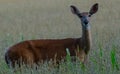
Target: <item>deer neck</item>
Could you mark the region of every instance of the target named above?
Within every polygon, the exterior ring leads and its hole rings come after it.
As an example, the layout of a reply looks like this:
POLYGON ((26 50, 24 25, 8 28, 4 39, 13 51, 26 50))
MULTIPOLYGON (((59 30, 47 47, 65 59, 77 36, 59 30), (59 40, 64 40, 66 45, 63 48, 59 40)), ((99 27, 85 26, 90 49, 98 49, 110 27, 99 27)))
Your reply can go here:
POLYGON ((91 34, 90 25, 86 28, 82 27, 82 48, 87 51, 85 52, 88 53, 89 49, 90 51, 91 43, 91 34))

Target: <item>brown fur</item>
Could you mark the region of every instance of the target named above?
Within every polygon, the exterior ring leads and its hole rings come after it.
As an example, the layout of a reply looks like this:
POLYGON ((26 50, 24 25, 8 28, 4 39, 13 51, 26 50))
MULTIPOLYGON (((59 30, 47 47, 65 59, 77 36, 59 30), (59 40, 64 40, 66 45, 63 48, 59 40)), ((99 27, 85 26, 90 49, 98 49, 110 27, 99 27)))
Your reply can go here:
MULTIPOLYGON (((31 64, 36 63, 36 64, 42 61, 53 59, 53 60, 56 59, 54 60, 59 61, 66 56, 67 52, 66 54, 66 48, 68 48, 71 56, 76 56, 77 46, 81 47, 81 43, 79 38, 77 39, 68 38, 68 39, 52 40, 35 40, 25 41, 17 44, 9 48, 5 55, 6 57, 6 61, 11 61, 11 65, 14 66, 16 61, 20 59, 21 57, 22 59, 22 61, 26 64, 31 64)), ((84 62, 83 57, 85 55, 81 56, 80 55, 84 54, 83 50, 82 52, 82 47, 81 50, 78 52, 81 54, 78 54, 81 58, 84 62)), ((18 64, 20 63, 19 61, 18 64)))

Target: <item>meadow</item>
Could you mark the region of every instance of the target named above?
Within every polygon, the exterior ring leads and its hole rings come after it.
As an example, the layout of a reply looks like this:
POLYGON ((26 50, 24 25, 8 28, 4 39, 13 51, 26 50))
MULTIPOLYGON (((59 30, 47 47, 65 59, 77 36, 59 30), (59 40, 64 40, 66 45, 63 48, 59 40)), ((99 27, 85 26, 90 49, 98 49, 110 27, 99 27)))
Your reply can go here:
POLYGON ((14 74, 14 73, 11 69, 9 69, 5 62, 4 58, 4 54, 5 54, 7 48, 12 45, 21 41, 27 40, 40 39, 54 39, 73 38, 77 38, 81 37, 82 32, 80 20, 75 16, 71 13, 69 5, 75 5, 79 8, 81 12, 85 11, 89 11, 90 7, 95 3, 99 3, 99 9, 97 13, 91 17, 90 24, 91 22, 92 43, 92 47, 89 53, 89 61, 84 70, 79 62, 74 63, 70 62, 64 62, 66 63, 61 62, 60 67, 60 68, 49 67, 50 63, 46 63, 39 66, 37 72, 34 67, 33 69, 24 67, 22 69, 22 73, 19 72, 19 71, 15 73, 16 74, 68 74, 120 74, 120 23, 120 0, 0 0, 0 74, 14 74))

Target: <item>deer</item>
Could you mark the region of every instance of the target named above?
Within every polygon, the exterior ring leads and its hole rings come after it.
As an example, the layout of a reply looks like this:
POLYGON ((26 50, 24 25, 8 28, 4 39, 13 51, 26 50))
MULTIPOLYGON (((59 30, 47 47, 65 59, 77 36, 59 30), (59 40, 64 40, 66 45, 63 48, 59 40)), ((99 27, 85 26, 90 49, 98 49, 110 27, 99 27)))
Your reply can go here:
POLYGON ((31 65, 40 63, 40 62, 48 60, 46 61, 48 61, 52 59, 53 61, 55 58, 56 62, 62 61, 61 60, 67 55, 66 48, 70 49, 69 50, 71 58, 73 55, 73 57, 75 56, 83 63, 87 61, 88 54, 91 48, 91 36, 90 23, 89 23, 91 16, 97 12, 98 10, 98 3, 95 3, 91 8, 89 12, 80 12, 78 8, 76 6, 72 5, 70 6, 72 13, 78 17, 80 19, 82 28, 82 36, 79 38, 73 38, 57 39, 42 39, 30 40, 26 40, 22 42, 20 42, 8 48, 7 49, 5 53, 5 60, 8 66, 15 67, 16 64, 21 65, 22 65, 21 62, 27 65, 31 65), (78 49, 79 47, 79 51, 78 49))

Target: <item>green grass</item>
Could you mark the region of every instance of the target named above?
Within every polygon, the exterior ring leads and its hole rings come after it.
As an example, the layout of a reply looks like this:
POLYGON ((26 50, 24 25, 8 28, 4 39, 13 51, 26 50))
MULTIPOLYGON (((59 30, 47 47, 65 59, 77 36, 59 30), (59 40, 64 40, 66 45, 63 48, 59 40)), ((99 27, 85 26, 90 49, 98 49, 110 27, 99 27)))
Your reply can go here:
MULTIPOLYGON (((5 62, 4 58, 4 54, 7 48, 14 44, 19 42, 22 41, 32 39, 52 39, 73 38, 77 38, 82 36, 80 20, 77 17, 72 14, 69 7, 71 4, 75 5, 79 8, 81 12, 84 11, 89 11, 91 6, 98 1, 99 5, 99 10, 96 14, 91 17, 91 22, 90 20, 91 25, 92 41, 92 47, 89 53, 89 59, 88 63, 85 67, 85 69, 83 69, 81 64, 78 60, 74 63, 70 61, 69 51, 68 50, 68 55, 66 56, 67 62, 61 62, 59 69, 54 67, 52 67, 50 62, 48 63, 41 64, 38 68, 38 70, 35 70, 35 68, 23 67, 22 70, 22 74, 31 74, 29 73, 36 74, 120 74, 120 69, 119 71, 120 65, 120 23, 120 8, 119 10, 120 4, 120 0, 108 0, 110 1, 104 0, 54 0, 4 0, 0 0, 0 74, 13 74, 13 73, 12 69, 9 69, 5 62)), ((14 74, 21 74, 19 70, 14 74)))
POLYGON ((116 54, 116 48, 117 47, 113 46, 111 52, 110 51, 111 61, 111 65, 113 70, 116 70, 114 69, 119 70, 118 59, 117 61, 116 54))

